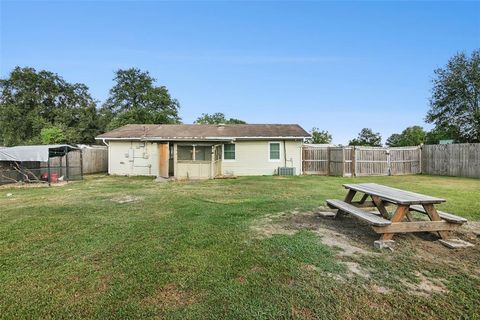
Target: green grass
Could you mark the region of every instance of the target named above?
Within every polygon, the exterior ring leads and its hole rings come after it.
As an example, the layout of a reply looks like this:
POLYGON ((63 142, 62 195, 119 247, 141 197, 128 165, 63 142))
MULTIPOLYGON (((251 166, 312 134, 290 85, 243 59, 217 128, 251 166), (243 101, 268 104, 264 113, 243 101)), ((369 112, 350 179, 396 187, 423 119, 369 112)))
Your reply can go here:
MULTIPOLYGON (((358 178, 312 177, 248 177, 231 180, 158 184, 147 178, 90 176, 85 181, 71 183, 62 187, 42 188, 0 189, 0 317, 7 319, 34 318, 85 318, 264 319, 304 318, 308 319, 365 318, 394 318, 400 316, 411 318, 479 318, 480 280, 480 255, 478 239, 468 240, 477 244, 475 248, 458 251, 445 249, 431 236, 399 236, 396 252, 385 252, 368 256, 340 257, 337 249, 322 244, 322 238, 305 228, 292 235, 258 236, 250 226, 271 213, 311 210, 323 204, 326 198, 342 198, 346 194, 341 184, 352 182, 375 182, 444 198, 448 200, 440 208, 472 220, 480 220, 480 180, 444 177, 418 176, 358 178), (433 279, 441 279, 449 292, 415 295, 402 281, 419 282, 416 270, 433 279), (345 262, 356 262, 369 273, 371 277, 349 276, 345 262), (121 204, 111 200, 125 196, 138 197, 137 201, 121 204), (373 285, 389 288, 386 294, 372 290, 373 285), (309 271, 304 266, 314 266, 309 271)), ((368 228, 359 229, 356 244, 369 250, 376 235, 368 228)), ((341 224, 336 231, 344 232, 341 224)))

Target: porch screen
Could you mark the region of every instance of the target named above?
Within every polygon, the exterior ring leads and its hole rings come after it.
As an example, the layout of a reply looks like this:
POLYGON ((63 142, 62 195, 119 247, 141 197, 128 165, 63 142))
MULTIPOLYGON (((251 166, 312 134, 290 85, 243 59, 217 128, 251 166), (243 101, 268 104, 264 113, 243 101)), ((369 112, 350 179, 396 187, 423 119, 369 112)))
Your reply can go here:
POLYGON ((211 159, 212 147, 210 146, 195 146, 195 160, 198 161, 210 161, 211 159))
POLYGON ((177 156, 178 160, 193 160, 193 146, 178 146, 177 151, 177 156))

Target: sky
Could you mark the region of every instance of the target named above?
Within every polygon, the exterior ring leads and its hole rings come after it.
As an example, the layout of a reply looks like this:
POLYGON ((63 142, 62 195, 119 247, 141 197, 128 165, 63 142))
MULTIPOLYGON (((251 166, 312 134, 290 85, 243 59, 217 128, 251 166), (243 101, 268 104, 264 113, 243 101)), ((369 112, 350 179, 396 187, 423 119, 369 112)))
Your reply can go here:
POLYGON ((462 51, 469 54, 480 47, 480 2, 380 2, 262 1, 167 2, 153 1, 0 1, 0 76, 4 79, 15 66, 30 67, 52 71, 59 74, 67 81, 85 83, 90 89, 91 95, 101 103, 107 98, 112 85, 115 70, 134 67, 149 71, 159 85, 165 85, 181 105, 180 114, 184 123, 192 123, 202 113, 224 112, 226 116, 241 119, 251 123, 298 123, 308 131, 314 127, 330 131, 334 143, 348 143, 364 126, 381 133, 383 140, 411 125, 421 125, 430 130, 432 126, 423 122, 428 109, 434 69, 445 66, 450 57, 462 51))

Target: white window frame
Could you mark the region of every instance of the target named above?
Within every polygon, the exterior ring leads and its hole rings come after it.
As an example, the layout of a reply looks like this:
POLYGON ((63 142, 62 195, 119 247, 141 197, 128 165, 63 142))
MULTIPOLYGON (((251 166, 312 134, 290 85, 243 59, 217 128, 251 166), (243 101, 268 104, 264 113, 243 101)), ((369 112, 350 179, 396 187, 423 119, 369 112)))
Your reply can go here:
POLYGON ((270 162, 280 162, 282 157, 281 142, 269 142, 268 145, 268 158, 270 162), (271 154, 271 145, 274 144, 278 144, 279 146, 279 158, 277 159, 272 159, 270 158, 271 154))
POLYGON ((235 162, 237 159, 237 148, 235 143, 227 143, 229 144, 233 144, 235 147, 235 158, 233 159, 225 159, 224 157, 225 153, 225 149, 224 148, 225 144, 222 144, 222 161, 229 162, 235 162))

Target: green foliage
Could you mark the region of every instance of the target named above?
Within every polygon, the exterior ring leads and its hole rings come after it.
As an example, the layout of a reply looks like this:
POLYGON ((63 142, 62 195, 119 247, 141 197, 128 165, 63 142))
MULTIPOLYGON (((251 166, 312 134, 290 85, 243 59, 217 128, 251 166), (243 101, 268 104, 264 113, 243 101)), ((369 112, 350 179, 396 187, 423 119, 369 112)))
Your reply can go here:
POLYGON ((330 144, 332 141, 332 136, 328 131, 324 130, 319 130, 318 128, 314 127, 311 131, 311 135, 312 137, 306 140, 307 143, 314 144, 330 144))
POLYGON ((432 95, 430 99, 430 109, 426 117, 427 122, 434 123, 438 132, 444 132, 448 127, 449 138, 461 142, 480 142, 480 50, 475 50, 470 57, 463 53, 459 53, 450 59, 445 67, 435 70, 435 76, 433 83, 432 95))
POLYGON ((51 127, 47 128, 42 128, 42 129, 40 133, 41 143, 44 144, 56 144, 65 142, 66 140, 64 133, 62 129, 58 127, 51 127))
POLYGON ((0 144, 8 146, 22 144, 40 143, 40 133, 43 128, 57 127, 64 128, 66 142, 73 143, 90 143, 94 141, 94 137, 100 132, 95 102, 88 92, 86 85, 76 83, 72 84, 67 82, 57 74, 43 70, 38 72, 32 68, 24 68, 16 67, 10 74, 8 78, 0 80, 0 144))
POLYGON ((194 123, 199 124, 246 124, 246 122, 245 121, 233 118, 226 119, 225 114, 220 112, 216 112, 218 113, 211 114, 211 115, 207 113, 202 113, 202 115, 196 119, 194 123))
POLYGON ((179 123, 180 119, 178 112, 180 106, 178 101, 170 96, 169 92, 165 86, 155 86, 155 80, 147 71, 143 71, 133 68, 125 70, 121 70, 116 71, 114 79, 115 83, 114 87, 110 90, 110 96, 102 107, 101 112, 103 125, 109 130, 128 124, 160 124, 179 123))
POLYGON ((382 146, 381 141, 381 137, 380 133, 374 133, 372 129, 367 128, 363 128, 359 134, 358 133, 358 137, 353 139, 349 141, 349 145, 358 146, 369 146, 380 147, 382 146))
POLYGON ((450 127, 436 127, 427 133, 426 132, 425 144, 438 144, 440 140, 454 140, 456 139, 454 138, 459 136, 458 132, 456 128, 450 127))
POLYGON ((412 146, 416 146, 424 143, 426 138, 426 133, 421 126, 413 126, 405 129, 399 134, 393 134, 386 140, 386 145, 391 147, 412 146))

